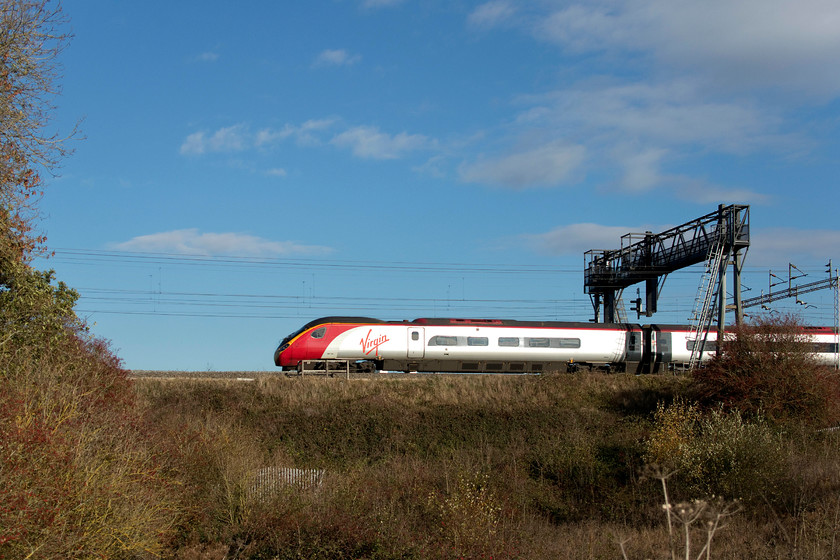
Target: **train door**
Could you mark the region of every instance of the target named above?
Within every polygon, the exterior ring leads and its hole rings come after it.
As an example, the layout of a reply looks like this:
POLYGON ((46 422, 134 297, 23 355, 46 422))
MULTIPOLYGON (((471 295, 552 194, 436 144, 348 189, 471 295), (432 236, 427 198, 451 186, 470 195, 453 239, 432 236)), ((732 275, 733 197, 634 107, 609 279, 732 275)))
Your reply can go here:
POLYGON ((656 336, 657 340, 655 358, 655 362, 653 370, 654 373, 661 371, 667 371, 668 365, 672 360, 672 332, 666 332, 656 329, 656 336))
POLYGON ((626 371, 635 373, 639 372, 638 368, 642 359, 644 340, 642 329, 637 325, 630 325, 626 335, 626 341, 625 356, 624 360, 626 364, 626 371))
POLYGON ((655 366, 657 351, 657 334, 655 329, 648 325, 647 324, 644 328, 645 343, 643 361, 641 369, 642 373, 655 373, 655 366))
POLYGON ((409 327, 407 330, 408 342, 407 346, 408 350, 407 355, 408 358, 424 358, 425 346, 424 327, 409 327))

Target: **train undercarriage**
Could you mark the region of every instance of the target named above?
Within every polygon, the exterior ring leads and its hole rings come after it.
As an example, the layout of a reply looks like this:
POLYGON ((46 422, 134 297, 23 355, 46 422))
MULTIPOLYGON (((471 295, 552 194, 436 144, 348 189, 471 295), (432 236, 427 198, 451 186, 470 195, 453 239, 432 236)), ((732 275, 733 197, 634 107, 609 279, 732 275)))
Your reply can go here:
POLYGON ((287 375, 317 375, 333 377, 381 372, 424 373, 472 373, 537 374, 563 372, 592 371, 621 372, 625 371, 625 364, 617 363, 560 362, 490 361, 477 360, 462 361, 448 360, 424 360, 420 361, 402 360, 363 360, 320 359, 316 360, 303 360, 294 368, 284 369, 287 375))

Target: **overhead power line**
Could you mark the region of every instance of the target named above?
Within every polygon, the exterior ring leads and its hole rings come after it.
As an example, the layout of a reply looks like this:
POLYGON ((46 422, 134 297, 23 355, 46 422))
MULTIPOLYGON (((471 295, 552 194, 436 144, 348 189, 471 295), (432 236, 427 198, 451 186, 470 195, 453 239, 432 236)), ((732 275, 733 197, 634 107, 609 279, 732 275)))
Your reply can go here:
POLYGON ((155 265, 170 264, 188 266, 202 266, 249 267, 318 270, 322 269, 335 270, 426 272, 517 274, 580 274, 580 268, 533 265, 517 265, 494 263, 483 264, 479 263, 451 262, 369 261, 290 258, 276 258, 198 255, 163 253, 57 248, 53 259, 57 261, 85 264, 94 264, 102 262, 113 263, 155 265))

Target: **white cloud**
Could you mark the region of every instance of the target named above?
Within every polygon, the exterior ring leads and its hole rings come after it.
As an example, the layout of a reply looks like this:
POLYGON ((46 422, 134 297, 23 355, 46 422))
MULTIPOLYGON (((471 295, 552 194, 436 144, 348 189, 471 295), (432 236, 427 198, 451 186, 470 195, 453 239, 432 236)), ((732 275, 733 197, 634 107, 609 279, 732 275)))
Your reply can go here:
MULTIPOLYGON (((619 83, 601 78, 538 96, 523 96, 517 102, 527 106, 516 118, 514 126, 518 134, 538 134, 572 138, 585 147, 589 169, 597 168, 617 178, 614 185, 618 189, 637 194, 669 186, 690 199, 699 199, 698 189, 681 189, 691 179, 667 172, 668 166, 677 161, 683 164, 699 154, 716 153, 743 155, 769 150, 789 157, 806 149, 809 143, 796 134, 783 132, 782 119, 766 109, 762 110, 746 102, 713 101, 702 97, 690 81, 677 81, 666 83, 619 83)), ((716 188, 706 184, 705 192, 725 193, 725 200, 753 194, 747 191, 716 188)))
POLYGON ((581 84, 542 96, 523 98, 523 102, 532 102, 536 106, 519 116, 519 124, 544 126, 548 124, 556 128, 580 130, 591 136, 608 134, 612 142, 621 142, 631 139, 667 145, 698 146, 731 153, 745 153, 760 148, 778 148, 793 145, 797 142, 792 137, 776 132, 781 123, 780 118, 745 103, 710 101, 700 97, 694 85, 686 81, 665 83, 608 84, 598 83, 581 84))
MULTIPOLYGON (((520 97, 518 102, 526 106, 510 128, 517 137, 543 135, 556 145, 575 144, 585 150, 587 169, 598 169, 611 178, 613 187, 636 194, 667 188, 678 197, 704 203, 723 200, 763 202, 767 197, 738 186, 722 186, 671 171, 678 163, 683 170, 708 154, 748 155, 766 151, 789 159, 808 151, 813 143, 794 130, 787 115, 800 104, 815 101, 814 95, 840 95, 840 3, 826 0, 804 0, 798 4, 782 0, 620 0, 600 0, 513 5, 509 0, 494 0, 480 5, 470 15, 470 24, 490 28, 504 22, 522 27, 539 39, 555 43, 570 55, 585 55, 587 63, 601 72, 620 66, 614 77, 595 76, 547 94, 520 97)), ((568 182, 559 163, 531 172, 528 168, 536 153, 520 153, 460 166, 462 179, 514 186, 568 182)))
POLYGON ((667 150, 650 148, 640 151, 622 155, 620 163, 624 170, 621 185, 624 189, 634 192, 645 192, 660 185, 663 179, 659 169, 663 158, 667 154, 667 150))
POLYGON ((479 6, 469 14, 467 21, 470 26, 488 29, 503 24, 509 20, 516 12, 515 8, 508 0, 494 0, 483 4, 479 6))
POLYGON ((334 118, 308 120, 300 125, 295 125, 287 124, 282 128, 278 130, 269 128, 265 128, 258 131, 254 138, 254 145, 257 147, 267 147, 290 138, 294 138, 295 142, 300 145, 317 145, 323 141, 318 134, 325 131, 333 126, 338 120, 334 118))
MULTIPOLYGON (((180 148, 181 155, 201 155, 209 153, 235 152, 258 148, 269 148, 281 142, 291 138, 300 146, 316 146, 326 141, 325 137, 338 121, 336 118, 310 119, 299 125, 287 124, 280 129, 264 128, 254 133, 244 124, 225 127, 211 133, 201 131, 188 135, 180 148)), ((372 159, 394 159, 402 157, 411 152, 435 148, 438 143, 424 135, 402 132, 394 135, 383 132, 372 126, 358 126, 333 135, 329 142, 336 146, 349 149, 358 157, 372 159)))
POLYGON ((250 235, 239 233, 202 233, 197 229, 191 228, 138 236, 128 241, 111 245, 116 249, 128 251, 157 252, 184 254, 240 256, 280 256, 292 254, 321 254, 331 252, 330 248, 321 246, 305 245, 287 241, 273 241, 250 235))
POLYGON ((395 159, 401 157, 409 152, 426 149, 435 144, 427 137, 422 135, 402 133, 391 135, 380 131, 377 127, 367 126, 358 126, 339 134, 332 138, 331 143, 337 146, 350 149, 358 157, 369 159, 395 159))
POLYGON ((256 148, 263 148, 272 146, 287 139, 292 138, 300 145, 316 145, 322 141, 318 134, 327 130, 338 121, 333 118, 308 120, 300 125, 287 124, 280 129, 264 128, 253 133, 247 125, 241 124, 221 128, 214 132, 209 133, 204 131, 195 132, 187 136, 180 148, 181 155, 202 155, 208 153, 235 152, 256 148))
POLYGON ((295 133, 295 128, 290 125, 286 125, 285 127, 279 130, 276 130, 268 128, 262 129, 257 132, 254 139, 254 143, 256 147, 273 144, 278 142, 284 140, 295 133))
POLYGON ((769 201, 769 196, 743 188, 728 188, 723 186, 712 184, 707 181, 683 175, 663 173, 661 169, 663 161, 669 154, 667 150, 650 148, 646 149, 637 149, 620 146, 611 157, 622 171, 622 175, 617 186, 619 190, 634 194, 641 194, 657 188, 666 189, 674 196, 700 204, 738 203, 745 204, 761 204, 769 201))
POLYGON ((770 197, 764 194, 747 189, 726 187, 710 184, 704 181, 682 176, 669 176, 667 179, 675 196, 700 204, 764 204, 770 202, 770 197))
POLYGON ((519 189, 534 187, 551 187, 567 182, 581 166, 586 155, 586 150, 583 146, 566 144, 558 141, 527 150, 508 154, 492 159, 483 158, 476 162, 462 165, 459 170, 461 181, 473 183, 484 183, 519 189))
POLYGON ((647 56, 657 64, 707 80, 717 89, 728 90, 771 86, 780 90, 820 95, 836 95, 840 90, 840 3, 833 0, 704 0, 632 0, 625 2, 610 0, 575 4, 553 12, 535 20, 531 27, 536 36, 554 42, 572 52, 630 51, 647 56))
POLYGON ((179 152, 183 155, 198 155, 204 153, 205 149, 205 133, 201 132, 190 134, 182 144, 179 152))
POLYGON ((219 54, 211 51, 206 52, 202 53, 195 57, 196 62, 216 62, 219 58, 219 54))
POLYGON ((383 7, 394 6, 400 4, 404 0, 364 0, 363 7, 368 8, 378 8, 383 7))
POLYGON ((562 10, 554 12, 537 21, 533 28, 537 37, 556 43, 571 51, 576 52, 605 49, 614 45, 628 42, 627 36, 627 28, 621 26, 621 20, 616 16, 611 14, 609 8, 595 4, 584 5, 572 5, 562 10))
POLYGON ((287 176, 287 172, 285 169, 281 168, 273 168, 266 171, 266 174, 270 176, 277 177, 285 177, 287 176))
POLYGON ((750 266, 765 266, 786 267, 789 262, 794 262, 798 265, 826 263, 829 259, 833 259, 835 263, 840 261, 838 250, 840 246, 840 230, 818 229, 811 230, 788 228, 766 228, 764 229, 752 229, 751 233, 750 246, 747 259, 750 266))
POLYGON ((184 155, 201 155, 208 152, 228 152, 245 150, 250 142, 249 133, 244 125, 239 124, 229 127, 222 128, 209 135, 204 132, 197 132, 189 135, 180 148, 180 153, 184 155))
POLYGON ((322 141, 318 133, 325 132, 337 123, 337 119, 333 118, 328 118, 324 119, 312 119, 305 122, 295 129, 295 134, 296 142, 300 145, 306 145, 308 146, 320 144, 322 141))
POLYGON ((349 66, 357 63, 362 59, 361 55, 352 55, 345 50, 341 49, 332 50, 328 49, 323 51, 318 55, 313 63, 313 66, 349 66))
POLYGON ((520 236, 532 248, 538 252, 551 255, 583 255, 586 251, 596 249, 616 249, 620 247, 621 237, 631 232, 658 231, 664 231, 668 227, 661 226, 657 227, 645 226, 633 228, 622 226, 605 226, 593 223, 580 223, 556 227, 547 233, 520 236))

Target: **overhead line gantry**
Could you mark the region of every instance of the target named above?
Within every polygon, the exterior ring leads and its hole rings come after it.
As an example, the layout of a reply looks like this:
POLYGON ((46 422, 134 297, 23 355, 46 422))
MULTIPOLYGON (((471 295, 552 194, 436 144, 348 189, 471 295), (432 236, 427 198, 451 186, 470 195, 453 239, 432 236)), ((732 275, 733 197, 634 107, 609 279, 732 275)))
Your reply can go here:
POLYGON ((621 296, 624 289, 637 283, 645 282, 644 308, 640 297, 635 302, 635 311, 640 315, 651 316, 656 312, 658 296, 668 274, 684 267, 706 262, 706 272, 695 307, 694 319, 700 329, 707 333, 712 318, 711 301, 717 299, 718 329, 721 339, 726 309, 726 272, 729 264, 733 264, 734 306, 737 324, 743 320, 740 279, 745 255, 750 243, 748 205, 719 205, 716 211, 658 234, 649 231, 642 234, 630 233, 621 238, 621 248, 614 250, 590 250, 585 253, 584 292, 590 295, 594 310, 594 322, 601 322, 601 306, 604 306, 603 323, 620 322, 621 296))

